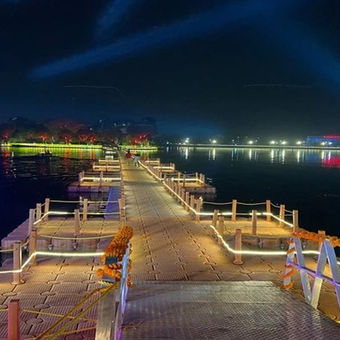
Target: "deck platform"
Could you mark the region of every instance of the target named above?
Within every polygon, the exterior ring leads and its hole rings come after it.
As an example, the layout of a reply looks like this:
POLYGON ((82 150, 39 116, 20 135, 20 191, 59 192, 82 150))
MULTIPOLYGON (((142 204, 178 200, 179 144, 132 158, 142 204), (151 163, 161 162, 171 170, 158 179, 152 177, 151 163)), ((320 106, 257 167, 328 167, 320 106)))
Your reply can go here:
MULTIPOLYGON (((67 312, 92 291, 99 286, 96 272, 102 265, 99 257, 55 257, 37 256, 37 265, 31 264, 26 267, 23 273, 24 284, 11 284, 12 274, 1 274, 0 279, 0 308, 6 308, 11 299, 19 299, 21 308, 35 313, 22 311, 20 326, 22 339, 31 338, 38 335, 56 322, 61 316, 67 312), (39 312, 56 314, 54 315, 36 314, 39 312)), ((112 239, 104 236, 116 232, 121 224, 118 220, 104 220, 102 217, 83 223, 83 231, 88 235, 99 236, 99 240, 90 240, 85 243, 79 243, 80 250, 93 251, 103 251, 112 239)), ((39 231, 40 236, 44 233, 68 236, 72 236, 72 222, 64 219, 47 221, 39 231)), ((76 335, 60 336, 57 340, 82 339, 94 339, 96 330, 88 330, 76 335)), ((0 312, 0 340, 7 339, 7 312, 0 312)), ((55 250, 73 251, 71 241, 67 240, 54 240, 55 250)), ((81 329, 95 326, 95 322, 85 321, 77 321, 72 329, 81 329)), ((84 317, 94 320, 96 319, 96 307, 87 313, 84 317)), ((40 243, 47 239, 39 236, 38 248, 44 249, 44 245, 40 243)), ((83 233, 79 237, 84 237, 83 233)))
POLYGON ((322 314, 288 292, 280 290, 268 281, 251 281, 247 282, 142 282, 129 291, 127 307, 123 328, 122 340, 148 339, 201 340, 224 340, 259 339, 264 340, 287 339, 339 339, 339 326, 322 314))
POLYGON ((79 181, 71 183, 68 187, 68 192, 71 193, 90 193, 88 192, 100 193, 102 192, 107 193, 109 192, 111 187, 114 186, 120 186, 120 182, 112 181, 108 182, 110 181, 105 182, 100 185, 98 183, 89 181, 84 181, 79 184, 79 181))
MULTIPOLYGON (((123 160, 122 164, 125 192, 127 223, 135 229, 132 241, 132 278, 134 286, 129 289, 122 339, 236 339, 340 339, 340 329, 338 325, 310 307, 299 296, 302 287, 296 282, 292 294, 277 288, 282 281, 285 257, 245 256, 244 265, 233 265, 233 256, 217 243, 213 231, 206 221, 196 221, 166 190, 162 184, 156 181, 145 169, 127 165, 123 160)), ((0 308, 6 308, 10 299, 20 299, 23 309, 60 314, 65 314, 87 294, 99 286, 95 270, 101 266, 100 257, 81 258, 63 257, 37 257, 37 265, 31 264, 26 267, 23 273, 24 284, 11 285, 11 275, 4 274, 0 276, 0 308)), ((96 218, 82 223, 80 234, 103 235, 93 249, 104 250, 110 239, 103 238, 120 227, 120 220, 96 218)), ((23 312, 21 322, 22 337, 31 338, 39 334, 56 321, 58 317, 23 312)), ((58 235, 72 235, 74 222, 70 219, 51 219, 40 226, 39 239, 43 239, 42 233, 58 235)), ((322 290, 319 309, 325 311, 333 319, 340 319, 334 291, 326 283, 322 290)), ((95 339, 95 330, 87 330, 76 335, 59 337, 58 339, 95 339)), ((6 312, 0 312, 0 339, 6 338, 6 312)), ((78 321, 74 327, 78 329, 94 326, 90 321, 78 321)), ((86 318, 96 319, 96 308, 87 313, 86 318)), ((227 230, 238 226, 227 223, 227 230)), ((316 263, 311 256, 306 264, 316 263)), ((292 276, 295 281, 299 274, 292 276)), ((275 236, 275 228, 270 231, 275 236)), ((69 247, 70 243, 60 246, 69 247)), ((246 227, 244 221, 238 221, 246 227)))

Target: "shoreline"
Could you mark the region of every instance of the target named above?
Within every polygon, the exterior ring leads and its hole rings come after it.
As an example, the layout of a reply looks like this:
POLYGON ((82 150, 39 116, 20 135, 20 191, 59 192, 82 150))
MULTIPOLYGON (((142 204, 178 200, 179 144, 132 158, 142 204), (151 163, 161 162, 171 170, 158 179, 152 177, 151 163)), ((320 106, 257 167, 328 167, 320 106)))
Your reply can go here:
POLYGON ((63 149, 93 149, 100 150, 104 147, 100 144, 95 145, 87 144, 61 144, 55 143, 57 144, 49 143, 9 143, 7 144, 2 144, 1 143, 0 148, 46 148, 54 149, 56 148, 63 149))
POLYGON ((288 149, 295 150, 314 150, 335 151, 340 151, 340 146, 333 147, 327 146, 304 146, 282 145, 258 145, 254 144, 250 145, 244 145, 222 144, 189 144, 173 143, 166 146, 186 147, 199 148, 217 148, 240 149, 281 149, 290 150, 288 149))

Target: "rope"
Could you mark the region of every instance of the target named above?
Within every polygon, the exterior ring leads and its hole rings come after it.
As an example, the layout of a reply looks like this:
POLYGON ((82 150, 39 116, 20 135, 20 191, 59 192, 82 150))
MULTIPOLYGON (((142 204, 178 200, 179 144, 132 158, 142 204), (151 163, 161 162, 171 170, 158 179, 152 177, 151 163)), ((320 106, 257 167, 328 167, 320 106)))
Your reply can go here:
POLYGON ((116 235, 112 234, 109 234, 111 235, 102 235, 90 237, 76 237, 78 236, 72 237, 61 236, 47 235, 39 235, 40 237, 52 239, 70 240, 86 240, 108 238, 112 238, 116 235))
POLYGON ((12 252, 15 250, 13 249, 2 249, 1 248, 0 253, 12 252))
POLYGON ((61 200, 50 200, 51 203, 70 203, 74 204, 78 203, 82 203, 82 201, 78 200, 79 201, 75 201, 61 200))
MULTIPOLYGON (((52 340, 57 338, 60 335, 62 335, 62 332, 73 325, 77 320, 80 317, 87 313, 88 310, 90 309, 104 297, 110 292, 118 287, 118 283, 114 284, 110 287, 105 289, 105 291, 101 294, 99 298, 98 298, 94 301, 88 306, 81 311, 74 319, 68 322, 68 324, 64 325, 55 335, 51 336, 52 340)), ((104 290, 100 290, 101 292, 104 290)), ((85 299, 84 303, 86 301, 85 299)))
MULTIPOLYGON (((77 308, 82 306, 86 301, 96 293, 100 291, 98 288, 94 290, 93 291, 78 302, 74 307, 73 306, 69 312, 68 312, 60 319, 37 337, 36 336, 36 340, 43 339, 48 333, 59 325, 71 315, 77 308)), ((75 318, 74 318, 73 321, 77 319, 75 318)), ((61 332, 63 330, 62 328, 61 332)))
POLYGON ((276 208, 280 209, 280 206, 279 205, 275 205, 275 204, 271 202, 271 206, 276 208))
MULTIPOLYGON (((67 331, 61 333, 57 332, 59 333, 55 333, 45 336, 49 338, 58 335, 56 336, 63 335, 67 335, 83 332, 91 330, 95 330, 96 328, 96 326, 91 326, 93 327, 90 327, 79 329, 67 331)), ((29 338, 28 340, 30 340, 29 338)))
POLYGON ((203 201, 203 204, 216 205, 228 205, 233 203, 231 202, 227 202, 223 203, 217 202, 203 201))
POLYGON ((29 240, 26 241, 26 242, 21 245, 21 247, 24 247, 28 245, 29 244, 29 240))
POLYGON ((237 201, 237 204, 248 206, 257 205, 264 205, 267 203, 265 202, 253 203, 249 203, 241 202, 237 201))
POLYGON ((114 201, 88 201, 89 204, 100 204, 109 203, 107 204, 114 203, 118 203, 118 200, 114 201))
POLYGON ((104 212, 89 212, 86 214, 91 215, 119 215, 119 212, 112 212, 108 213, 104 212))
MULTIPOLYGON (((31 310, 25 309, 21 309, 21 312, 36 314, 50 316, 61 317, 65 316, 63 314, 59 314, 46 312, 31 310)), ((94 319, 83 318, 80 320, 92 322, 96 322, 98 320, 94 319)), ((67 318, 74 319, 74 317, 72 316, 70 316, 67 318)), ((8 309, 2 309, 4 310, 0 310, 1 311, 8 311, 8 309)))

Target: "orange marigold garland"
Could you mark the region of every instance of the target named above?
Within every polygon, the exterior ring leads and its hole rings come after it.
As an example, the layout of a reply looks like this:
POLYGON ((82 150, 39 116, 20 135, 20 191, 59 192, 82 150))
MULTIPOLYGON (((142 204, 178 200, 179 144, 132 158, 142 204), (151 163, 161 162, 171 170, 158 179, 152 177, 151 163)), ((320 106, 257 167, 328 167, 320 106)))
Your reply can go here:
MULTIPOLYGON (((103 269, 98 269, 97 274, 100 280, 107 279, 110 281, 113 280, 117 282, 121 280, 122 263, 117 263, 122 261, 125 254, 128 249, 130 240, 133 235, 133 231, 132 227, 126 226, 122 226, 114 238, 106 249, 104 254, 101 259, 104 264, 103 269)), ((128 270, 127 285, 131 287, 131 278, 130 274, 131 266, 131 260, 129 260, 128 265, 128 270)), ((130 255, 131 253, 131 246, 130 248, 130 255)))

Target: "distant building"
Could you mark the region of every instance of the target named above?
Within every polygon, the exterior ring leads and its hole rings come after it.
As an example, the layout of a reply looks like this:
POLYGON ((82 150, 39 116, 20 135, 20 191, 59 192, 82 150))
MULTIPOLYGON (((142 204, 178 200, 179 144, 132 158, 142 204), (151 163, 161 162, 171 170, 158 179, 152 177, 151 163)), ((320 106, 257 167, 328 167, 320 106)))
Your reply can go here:
POLYGON ((340 135, 326 135, 322 136, 307 136, 306 143, 307 145, 314 146, 320 146, 318 145, 327 146, 340 146, 340 135))

